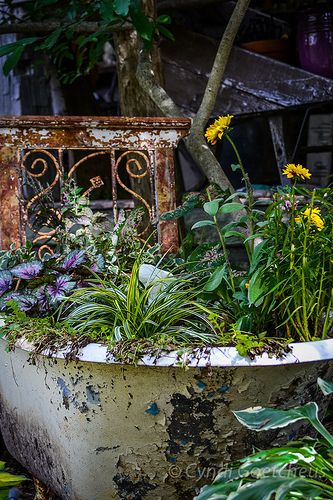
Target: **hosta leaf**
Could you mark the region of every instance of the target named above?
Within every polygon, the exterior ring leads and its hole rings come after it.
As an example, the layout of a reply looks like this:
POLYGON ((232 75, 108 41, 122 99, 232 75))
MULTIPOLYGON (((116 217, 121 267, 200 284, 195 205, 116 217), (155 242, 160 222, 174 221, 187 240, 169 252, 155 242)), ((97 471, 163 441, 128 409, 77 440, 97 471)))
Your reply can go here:
POLYGON ((231 497, 229 495, 237 490, 241 483, 241 480, 229 482, 207 485, 202 488, 200 494, 196 496, 194 500, 226 500, 231 497))
POLYGON ((333 393, 333 382, 329 381, 326 381, 318 377, 317 382, 318 385, 325 396, 333 393))
POLYGON ((11 287, 13 279, 11 272, 7 271, 0 271, 0 295, 1 295, 9 290, 11 287))
POLYGON ((77 286, 75 281, 69 276, 65 275, 59 275, 56 279, 55 283, 47 286, 47 292, 51 298, 54 302, 61 299, 65 297, 67 293, 73 290, 77 286))
POLYGON ((64 260, 62 264, 62 268, 66 270, 74 269, 84 262, 86 255, 85 251, 83 250, 72 250, 74 251, 70 252, 64 260))
POLYGON ((31 261, 31 262, 20 264, 11 269, 11 273, 15 276, 21 279, 28 280, 30 280, 36 278, 40 273, 43 267, 43 263, 39 261, 31 261))
POLYGON ((322 489, 311 482, 311 480, 304 478, 300 478, 290 475, 288 476, 276 476, 265 477, 252 483, 248 483, 241 486, 233 493, 227 499, 250 500, 258 499, 263 500, 269 500, 273 498, 276 500, 281 500, 287 498, 287 493, 294 492, 302 493, 302 498, 313 499, 322 493, 322 489))
POLYGON ((280 428, 284 427, 299 420, 306 419, 310 420, 312 423, 318 420, 318 407, 316 403, 310 402, 303 406, 287 410, 283 410, 271 408, 254 407, 239 411, 234 411, 233 413, 241 424, 252 430, 259 431, 280 428))

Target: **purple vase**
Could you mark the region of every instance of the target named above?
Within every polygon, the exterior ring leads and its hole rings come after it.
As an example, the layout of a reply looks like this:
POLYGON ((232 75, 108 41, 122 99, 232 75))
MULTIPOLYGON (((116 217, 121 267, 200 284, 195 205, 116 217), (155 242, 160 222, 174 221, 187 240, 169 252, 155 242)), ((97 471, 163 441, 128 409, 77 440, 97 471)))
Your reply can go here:
POLYGON ((298 27, 298 47, 300 63, 302 68, 316 74, 330 78, 333 78, 333 11, 329 11, 321 9, 303 11, 299 16, 298 27))

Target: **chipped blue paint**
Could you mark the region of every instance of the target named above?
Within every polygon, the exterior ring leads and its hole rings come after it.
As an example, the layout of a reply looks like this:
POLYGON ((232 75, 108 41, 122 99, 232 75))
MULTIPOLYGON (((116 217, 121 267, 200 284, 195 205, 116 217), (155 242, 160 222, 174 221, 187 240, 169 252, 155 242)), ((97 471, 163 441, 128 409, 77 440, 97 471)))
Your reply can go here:
POLYGON ((217 389, 218 392, 222 394, 223 394, 229 390, 230 388, 231 387, 227 384, 225 384, 223 385, 217 389))
POLYGON ((204 389, 206 386, 206 385, 203 381, 199 380, 196 385, 198 385, 196 386, 200 389, 204 389))
POLYGON ((59 386, 62 391, 64 396, 68 398, 69 397, 71 396, 71 392, 69 388, 67 386, 65 382, 62 378, 58 377, 57 381, 57 385, 59 386))
POLYGON ((208 393, 207 397, 208 399, 212 399, 216 394, 216 392, 211 392, 209 393, 208 393))
POLYGON ((87 400, 89 403, 94 404, 100 404, 100 396, 99 391, 95 389, 92 385, 88 385, 86 388, 87 400))
POLYGON ((65 382, 62 378, 58 377, 57 380, 57 384, 62 392, 62 396, 64 408, 65 407, 68 411, 69 407, 69 403, 71 400, 71 392, 67 386, 65 382))
POLYGON ((188 439, 182 439, 180 443, 182 445, 186 445, 188 443, 188 439))
POLYGON ((173 456, 169 456, 168 459, 168 461, 172 463, 176 463, 177 461, 177 457, 173 456))
POLYGON ((151 404, 150 407, 146 410, 144 411, 147 413, 154 416, 160 413, 160 411, 156 403, 155 402, 151 404))

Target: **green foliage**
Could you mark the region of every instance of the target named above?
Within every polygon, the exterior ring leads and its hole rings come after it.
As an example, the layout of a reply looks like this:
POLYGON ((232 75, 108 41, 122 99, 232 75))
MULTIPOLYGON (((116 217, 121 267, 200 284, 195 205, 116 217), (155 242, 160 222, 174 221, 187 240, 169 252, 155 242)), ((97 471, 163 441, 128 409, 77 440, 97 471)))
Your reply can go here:
MULTIPOLYGON (((270 408, 252 408, 234 413, 241 424, 252 430, 258 431, 281 428, 299 420, 306 420, 314 427, 321 437, 314 439, 306 437, 290 443, 283 447, 276 447, 256 453, 240 460, 229 469, 225 470, 216 477, 212 485, 205 486, 196 498, 198 500, 229 499, 242 500, 249 499, 286 500, 299 498, 314 499, 333 499, 333 474, 332 455, 333 437, 318 418, 318 409, 316 403, 310 402, 303 406, 288 410, 281 410, 270 408)), ((321 388, 324 383, 331 387, 332 383, 318 380, 318 384, 321 388)))
POLYGON ((20 485, 22 482, 28 480, 25 476, 14 474, 6 471, 5 462, 0 461, 0 500, 7 500, 8 498, 9 491, 12 487, 20 485))
POLYGON ((32 316, 43 316, 52 315, 59 305, 75 288, 89 285, 90 280, 97 275, 107 275, 117 281, 122 273, 131 270, 131 265, 137 258, 139 253, 142 262, 154 262, 156 247, 149 248, 147 243, 142 250, 142 244, 137 235, 137 229, 141 212, 138 208, 125 220, 125 216, 114 228, 104 213, 93 213, 89 206, 89 198, 82 196, 82 191, 73 180, 66 181, 62 194, 64 204, 61 210, 61 218, 56 220, 55 236, 57 243, 53 253, 45 253, 41 255, 28 243, 26 247, 17 249, 13 245, 9 251, 0 253, 0 311, 12 309, 15 305, 32 316))
MULTIPOLYGON (((105 43, 111 39, 110 28, 116 25, 121 26, 126 23, 134 27, 143 41, 145 48, 149 50, 157 36, 162 36, 173 39, 172 35, 166 26, 171 22, 170 17, 166 15, 159 16, 154 20, 145 15, 141 8, 140 0, 103 0, 96 2, 88 2, 81 0, 72 0, 68 2, 63 2, 59 0, 28 0, 24 5, 23 22, 47 22, 60 21, 61 25, 45 36, 23 38, 0 48, 0 56, 8 56, 2 70, 6 76, 15 66, 28 46, 33 47, 34 51, 45 53, 57 67, 61 78, 64 83, 69 83, 82 74, 88 74, 102 57, 105 43), (82 24, 90 21, 95 22, 97 27, 95 32, 88 34, 81 33, 79 28, 82 24)), ((7 2, 8 14, 3 17, 3 22, 17 23, 15 7, 11 2, 7 2)))
POLYGON ((62 316, 71 327, 80 333, 87 332, 100 332, 104 339, 112 343, 125 340, 150 339, 162 339, 185 343, 192 342, 215 343, 217 338, 207 319, 209 309, 195 300, 197 292, 193 287, 190 279, 176 279, 172 276, 161 279, 154 279, 144 286, 140 284, 139 274, 141 270, 137 261, 133 267, 130 277, 124 277, 122 285, 118 286, 111 281, 98 281, 95 286, 75 291, 67 301, 67 308, 63 311, 62 316))

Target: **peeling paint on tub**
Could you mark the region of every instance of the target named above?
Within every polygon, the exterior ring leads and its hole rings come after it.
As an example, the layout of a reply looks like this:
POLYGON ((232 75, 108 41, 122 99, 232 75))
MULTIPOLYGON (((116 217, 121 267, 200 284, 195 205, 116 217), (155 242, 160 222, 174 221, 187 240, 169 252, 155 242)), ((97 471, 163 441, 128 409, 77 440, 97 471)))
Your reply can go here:
POLYGON ((58 377, 57 382, 57 384, 60 388, 62 392, 63 396, 63 404, 68 411, 69 408, 69 403, 71 395, 71 392, 67 386, 65 382, 62 378, 58 377))
POLYGON ((86 389, 87 399, 89 403, 94 404, 99 404, 101 403, 100 399, 100 395, 99 391, 95 389, 92 385, 90 385, 86 387, 86 389))
POLYGON ((147 413, 154 416, 159 414, 160 412, 160 410, 155 402, 153 402, 149 407, 149 408, 145 410, 145 413, 147 413))
POLYGON ((224 384, 218 388, 217 391, 222 394, 223 394, 228 391, 229 391, 230 387, 228 384, 224 384))

